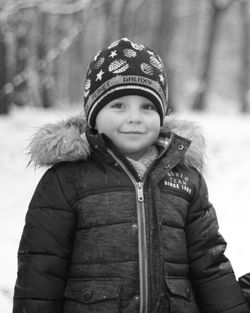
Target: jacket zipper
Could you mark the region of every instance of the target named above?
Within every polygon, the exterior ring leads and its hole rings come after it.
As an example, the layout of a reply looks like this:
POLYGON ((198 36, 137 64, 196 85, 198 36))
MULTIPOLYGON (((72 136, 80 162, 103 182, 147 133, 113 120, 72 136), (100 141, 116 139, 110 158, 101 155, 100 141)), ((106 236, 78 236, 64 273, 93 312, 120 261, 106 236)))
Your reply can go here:
POLYGON ((144 200, 143 189, 143 182, 137 182, 135 183, 137 198, 137 205, 138 227, 138 241, 139 251, 140 285, 140 313, 147 313, 148 309, 148 263, 147 252, 146 229, 145 206, 144 200))
POLYGON ((140 313, 148 313, 148 261, 147 252, 146 229, 145 207, 144 196, 144 181, 137 181, 121 160, 109 149, 107 150, 110 154, 115 160, 123 169, 130 179, 134 185, 136 193, 137 221, 138 219, 138 238, 139 260, 139 267, 140 289, 140 313))

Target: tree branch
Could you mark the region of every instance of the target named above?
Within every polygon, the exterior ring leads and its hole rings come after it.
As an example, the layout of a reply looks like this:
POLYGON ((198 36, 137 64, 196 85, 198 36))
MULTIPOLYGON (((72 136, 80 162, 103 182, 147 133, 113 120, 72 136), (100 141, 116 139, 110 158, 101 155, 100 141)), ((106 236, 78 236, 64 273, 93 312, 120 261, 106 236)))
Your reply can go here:
MULTIPOLYGON (((10 15, 12 15, 16 13, 21 10, 32 9, 36 9, 40 11, 48 14, 57 15, 71 15, 80 12, 84 10, 91 4, 91 0, 79 0, 74 3, 70 4, 58 4, 55 2, 48 1, 44 2, 44 1, 25 0, 17 3, 13 3, 12 5, 6 5, 6 6, 2 8, 0 15, 0 21, 5 19, 10 15)), ((99 4, 100 6, 101 2, 101 0, 99 4)))
POLYGON ((242 1, 240 0, 212 0, 212 4, 215 10, 222 12, 223 11, 227 10, 233 3, 237 1, 242 1))

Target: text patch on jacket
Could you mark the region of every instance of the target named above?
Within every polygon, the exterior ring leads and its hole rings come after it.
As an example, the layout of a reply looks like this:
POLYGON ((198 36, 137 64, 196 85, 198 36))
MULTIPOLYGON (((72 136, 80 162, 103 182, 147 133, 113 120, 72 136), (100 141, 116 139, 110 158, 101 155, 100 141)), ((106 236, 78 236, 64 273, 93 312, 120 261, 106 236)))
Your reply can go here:
POLYGON ((181 171, 174 171, 174 170, 167 173, 167 174, 161 181, 159 185, 160 190, 163 192, 169 192, 181 197, 187 200, 187 201, 191 201, 193 197, 194 193, 194 188, 189 176, 185 173, 181 171))

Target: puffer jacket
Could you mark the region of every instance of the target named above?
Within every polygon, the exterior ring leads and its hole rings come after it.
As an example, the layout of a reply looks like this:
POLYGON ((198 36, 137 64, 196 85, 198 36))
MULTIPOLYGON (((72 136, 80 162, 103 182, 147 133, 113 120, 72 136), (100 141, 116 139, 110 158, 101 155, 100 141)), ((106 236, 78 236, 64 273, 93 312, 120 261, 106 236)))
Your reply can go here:
POLYGON ((250 273, 246 273, 246 274, 240 277, 239 278, 239 284, 242 290, 244 296, 250 308, 250 273))
POLYGON ((204 141, 198 126, 186 121, 166 120, 157 143, 159 155, 149 168, 144 179, 140 180, 135 170, 126 158, 121 154, 107 137, 90 133, 83 118, 77 117, 55 124, 45 126, 35 136, 31 144, 31 160, 37 166, 45 166, 50 167, 41 179, 32 198, 28 211, 18 253, 18 275, 15 287, 13 313, 157 313, 217 313, 221 312, 234 313, 247 313, 248 309, 238 285, 230 263, 224 254, 226 243, 218 231, 218 225, 214 209, 209 201, 206 184, 201 173, 204 161, 204 141))

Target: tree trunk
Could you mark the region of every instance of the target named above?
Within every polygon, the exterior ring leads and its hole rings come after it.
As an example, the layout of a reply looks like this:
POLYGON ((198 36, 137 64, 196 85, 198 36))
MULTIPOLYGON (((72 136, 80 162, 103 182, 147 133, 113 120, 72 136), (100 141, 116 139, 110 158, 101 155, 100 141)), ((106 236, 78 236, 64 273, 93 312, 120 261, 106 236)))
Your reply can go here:
POLYGON ((250 33, 249 28, 250 30, 249 17, 249 4, 248 0, 242 0, 240 4, 241 6, 241 13, 242 31, 243 37, 242 35, 241 57, 242 63, 240 77, 240 101, 241 105, 240 110, 244 113, 248 112, 250 99, 249 100, 250 94, 250 56, 250 33))
POLYGON ((39 16, 40 20, 39 27, 38 31, 40 31, 40 35, 38 39, 37 48, 37 50, 39 69, 38 68, 40 79, 40 93, 42 106, 45 108, 53 107, 53 94, 54 94, 53 90, 54 82, 53 78, 49 72, 48 69, 48 64, 46 64, 45 59, 46 55, 48 51, 47 43, 48 41, 48 36, 50 36, 50 32, 51 30, 49 26, 49 22, 48 21, 49 17, 46 13, 42 12, 41 12, 39 16))
POLYGON ((76 103, 82 100, 82 91, 81 84, 83 77, 83 68, 82 64, 85 64, 86 62, 84 59, 85 56, 83 52, 84 42, 84 32, 80 29, 80 25, 85 23, 85 17, 82 12, 78 12, 71 16, 70 21, 72 28, 76 26, 79 27, 78 29, 80 32, 77 37, 72 44, 67 55, 68 69, 68 74, 70 81, 68 92, 69 103, 76 103), (81 64, 81 66, 78 65, 81 64))
POLYGON ((126 37, 128 33, 128 29, 129 29, 127 21, 127 9, 131 1, 132 0, 123 0, 120 9, 120 23, 118 24, 119 30, 119 37, 126 37))
POLYGON ((222 15, 230 6, 235 0, 230 0, 226 2, 222 1, 212 0, 211 3, 211 17, 209 25, 208 34, 208 39, 206 43, 206 47, 205 51, 203 69, 200 77, 200 81, 196 96, 195 97, 192 108, 194 110, 203 111, 206 107, 207 93, 208 93, 211 75, 212 65, 213 60, 215 51, 217 36, 220 19, 222 15))
MULTIPOLYGON (((112 17, 112 13, 113 1, 111 0, 105 0, 103 3, 103 8, 105 23, 105 28, 104 35, 105 33, 104 39, 103 46, 107 46, 108 45, 112 42, 113 38, 113 32, 114 26, 112 22, 113 21, 112 17)), ((119 0, 115 0, 117 1, 119 0)))
POLYGON ((8 113, 10 109, 10 102, 9 93, 13 92, 13 88, 12 84, 7 85, 7 49, 5 40, 4 31, 2 25, 0 25, 0 114, 8 114, 8 113))
POLYGON ((192 109, 202 111, 206 108, 206 101, 209 85, 211 73, 212 65, 215 49, 218 30, 219 20, 222 11, 217 7, 211 4, 211 17, 208 28, 208 38, 206 42, 206 47, 204 57, 203 69, 200 78, 200 85, 196 96, 193 105, 192 109))
MULTIPOLYGON (((27 35, 28 29, 27 24, 27 20, 25 20, 25 13, 21 11, 21 12, 18 13, 16 27, 17 27, 16 34, 16 67, 15 74, 18 76, 27 66, 28 49, 27 44, 27 40, 28 36, 27 35)), ((28 101, 27 88, 27 82, 28 81, 24 80, 20 82, 17 79, 17 83, 15 89, 14 97, 14 101, 18 106, 22 106, 28 101)))
POLYGON ((168 64, 168 58, 170 51, 171 44, 174 32, 174 13, 175 5, 174 1, 170 0, 160 0, 160 6, 159 11, 160 9, 159 21, 157 25, 155 34, 155 38, 153 46, 155 50, 161 57, 163 61, 167 68, 166 68, 168 76, 168 88, 169 92, 168 99, 168 106, 172 112, 175 108, 174 101, 172 95, 172 89, 175 71, 171 66, 170 61, 168 64))
POLYGON ((30 104, 35 107, 42 107, 41 99, 40 94, 40 89, 39 72, 37 68, 37 57, 38 59, 37 50, 37 46, 38 34, 40 33, 40 29, 37 25, 37 20, 38 22, 40 12, 34 10, 30 12, 30 19, 29 44, 29 57, 27 61, 29 69, 29 73, 27 81, 28 89, 27 87, 28 92, 28 96, 30 100, 30 104))

